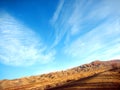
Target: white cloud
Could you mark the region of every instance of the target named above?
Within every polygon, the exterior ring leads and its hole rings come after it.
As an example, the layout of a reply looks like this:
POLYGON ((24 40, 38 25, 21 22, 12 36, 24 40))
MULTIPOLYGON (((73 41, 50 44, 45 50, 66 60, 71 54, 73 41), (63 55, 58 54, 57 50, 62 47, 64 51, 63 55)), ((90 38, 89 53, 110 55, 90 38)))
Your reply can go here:
POLYGON ((47 53, 46 54, 47 46, 43 44, 41 39, 34 31, 27 27, 10 15, 7 13, 5 12, 0 14, 0 52, 0 62, 9 65, 18 66, 22 66, 31 65, 37 62, 42 63, 46 63, 54 59, 55 51, 51 51, 47 53))
POLYGON ((51 23, 54 24, 57 20, 59 16, 63 6, 64 2, 64 0, 60 0, 60 1, 56 10, 51 20, 51 23))
POLYGON ((112 19, 105 22, 98 27, 95 28, 86 34, 82 36, 81 36, 74 41, 73 42, 72 41, 70 45, 66 47, 64 52, 70 56, 76 57, 83 60, 90 61, 98 59, 104 60, 108 60, 110 59, 119 57, 120 53, 119 50, 120 52, 120 35, 119 37, 120 33, 120 18, 112 18, 112 19))
POLYGON ((75 3, 75 7, 72 14, 71 15, 70 19, 68 21, 69 25, 70 23, 71 29, 71 35, 75 35, 82 32, 86 29, 86 27, 90 29, 92 27, 96 25, 96 23, 100 22, 105 19, 108 18, 108 19, 111 18, 118 16, 120 16, 120 12, 119 7, 120 1, 116 0, 117 1, 111 0, 107 0, 96 2, 93 0, 89 0, 88 2, 84 1, 79 1, 79 0, 75 3))
MULTIPOLYGON (((83 0, 69 0, 69 3, 68 1, 64 1, 64 5, 60 8, 60 13, 58 13, 57 18, 54 25, 55 31, 55 36, 56 34, 55 40, 53 44, 53 47, 57 45, 61 42, 64 42, 65 46, 62 50, 64 51, 65 55, 68 55, 68 57, 72 57, 71 56, 76 59, 76 58, 84 60, 89 60, 100 59, 104 60, 105 59, 109 59, 114 57, 118 57, 120 48, 118 48, 120 45, 120 21, 120 9, 119 11, 120 5, 120 1, 118 0, 102 0, 98 1, 92 0, 88 0, 87 2, 83 0)), ((55 12, 59 11, 59 7, 55 12)))
POLYGON ((56 17, 56 19, 52 18, 52 20, 56 22, 54 22, 55 34, 55 40, 53 44, 53 47, 57 45, 65 36, 66 38, 65 44, 71 41, 71 38, 76 37, 76 35, 84 34, 84 33, 89 31, 98 26, 103 22, 110 19, 114 17, 118 17, 120 16, 120 12, 119 8, 120 2, 119 0, 99 0, 101 1, 88 0, 87 2, 83 0, 71 0, 67 1, 64 1, 64 5, 63 6, 63 1, 59 1, 62 3, 59 3, 58 7, 53 16, 54 17, 56 17))
POLYGON ((64 0, 60 0, 60 1, 55 12, 54 12, 53 16, 50 21, 52 24, 55 30, 54 29, 55 35, 55 39, 53 45, 50 47, 53 48, 54 47, 59 43, 66 33, 68 28, 67 26, 67 22, 66 24, 68 17, 69 19, 70 14, 66 14, 66 13, 70 13, 71 11, 72 10, 67 10, 67 12, 65 8, 70 9, 73 7, 71 5, 72 1, 70 0, 69 1, 70 4, 65 3, 68 2, 64 0))

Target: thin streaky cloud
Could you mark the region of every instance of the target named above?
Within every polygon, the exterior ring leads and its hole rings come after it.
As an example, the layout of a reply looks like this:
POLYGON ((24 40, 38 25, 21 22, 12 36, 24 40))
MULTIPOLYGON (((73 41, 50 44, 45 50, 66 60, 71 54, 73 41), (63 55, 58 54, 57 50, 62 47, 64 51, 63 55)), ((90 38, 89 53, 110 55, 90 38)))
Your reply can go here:
POLYGON ((46 63, 54 59, 55 51, 53 51, 46 53, 45 52, 47 48, 47 46, 43 44, 41 38, 37 36, 37 34, 32 30, 24 25, 23 25, 17 20, 13 17, 7 13, 2 13, 0 16, 0 52, 0 62, 6 64, 6 65, 21 66, 33 65, 34 64, 37 62, 42 63, 46 63))
MULTIPOLYGON (((61 15, 58 15, 57 20, 53 27, 55 28, 55 37, 56 35, 53 45, 53 47, 57 45, 58 45, 62 38, 66 37, 66 39, 64 39, 66 44, 70 42, 71 40, 71 38, 81 35, 82 35, 86 33, 94 28, 98 27, 100 25, 105 21, 111 19, 109 18, 118 17, 120 16, 120 12, 118 8, 120 3, 119 0, 114 1, 112 0, 103 0, 95 2, 94 0, 91 0, 87 1, 89 2, 76 0, 73 2, 70 0, 70 2, 64 2, 64 6, 60 9, 61 13, 61 15)), ((57 9, 55 12, 56 13, 57 9)))
POLYGON ((59 16, 64 4, 64 0, 60 0, 58 4, 58 6, 51 20, 51 23, 54 24, 57 20, 59 16))
POLYGON ((64 2, 64 6, 61 9, 61 14, 57 19, 56 23, 54 25, 55 29, 55 33, 56 37, 54 41, 53 46, 58 46, 61 41, 64 42, 64 46, 62 50, 63 50, 64 54, 68 56, 71 56, 76 59, 90 61, 97 59, 106 60, 114 57, 118 57, 119 53, 119 48, 117 48, 120 44, 120 36, 119 38, 120 32, 120 12, 118 8, 120 4, 120 0, 116 0, 116 2, 113 0, 103 0, 96 2, 93 0, 89 0, 88 2, 84 1, 75 0, 75 1, 71 3, 72 2, 64 2), (67 7, 70 5, 72 7, 67 7))
POLYGON ((54 15, 57 15, 57 19, 55 20, 54 19, 54 18, 50 18, 52 19, 50 21, 56 21, 54 23, 52 26, 53 26, 55 35, 55 39, 52 46, 50 47, 54 48, 57 44, 58 46, 58 44, 61 40, 63 36, 64 38, 65 33, 66 34, 68 27, 67 28, 67 23, 66 23, 70 15, 71 14, 67 14, 65 13, 70 13, 71 11, 72 10, 67 10, 67 12, 65 8, 70 9, 74 8, 73 7, 72 5, 71 7, 71 3, 74 3, 72 2, 74 1, 70 0, 69 1, 70 4, 67 4, 64 0, 64 2, 61 0, 60 1, 60 2, 55 12, 54 11, 53 17, 54 17, 54 15), (55 13, 59 11, 60 11, 60 13, 55 13), (61 8, 58 7, 62 6, 61 7, 61 8), (64 20, 63 18, 64 16, 64 20))
POLYGON ((78 38, 69 45, 68 47, 64 48, 65 49, 64 51, 65 53, 70 55, 71 56, 83 59, 87 61, 98 59, 103 60, 108 60, 115 57, 118 57, 120 54, 119 49, 120 51, 119 45, 120 47, 120 36, 119 38, 120 32, 120 20, 119 20, 120 18, 116 18, 104 23, 100 26, 90 31, 90 32, 83 36, 78 38))

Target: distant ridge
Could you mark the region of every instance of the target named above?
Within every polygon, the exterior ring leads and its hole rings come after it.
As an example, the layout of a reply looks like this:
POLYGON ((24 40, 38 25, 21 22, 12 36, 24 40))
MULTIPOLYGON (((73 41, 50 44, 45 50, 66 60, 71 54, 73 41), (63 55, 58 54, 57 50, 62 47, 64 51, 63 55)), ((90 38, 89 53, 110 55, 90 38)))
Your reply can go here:
MULTIPOLYGON (((84 64, 80 66, 69 69, 64 71, 54 72, 46 74, 39 75, 35 76, 26 77, 18 79, 10 80, 1 80, 0 83, 0 90, 42 90, 51 89, 51 90, 55 88, 56 87, 60 87, 65 85, 82 79, 91 77, 95 75, 99 75, 100 73, 104 73, 111 70, 117 70, 118 76, 120 75, 120 60, 118 59, 114 60, 106 61, 101 61, 97 60, 88 64, 84 64)), ((118 83, 118 87, 120 85, 120 81, 119 79, 115 81, 118 83)))

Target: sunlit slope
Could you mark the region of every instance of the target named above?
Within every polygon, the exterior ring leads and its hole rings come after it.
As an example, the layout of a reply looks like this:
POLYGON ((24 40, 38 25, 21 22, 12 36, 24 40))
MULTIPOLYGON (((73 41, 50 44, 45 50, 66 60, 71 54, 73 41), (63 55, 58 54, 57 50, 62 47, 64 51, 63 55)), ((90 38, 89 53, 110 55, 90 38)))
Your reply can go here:
POLYGON ((26 77, 18 79, 10 80, 4 80, 0 81, 0 90, 41 90, 52 89, 56 90, 57 86, 59 88, 65 89, 62 87, 68 88, 68 86, 70 90, 74 88, 98 88, 102 86, 104 87, 102 88, 106 88, 110 86, 114 86, 118 88, 120 84, 120 78, 119 80, 120 75, 119 71, 120 65, 120 60, 113 60, 109 61, 95 61, 88 64, 86 64, 66 70, 67 71, 51 72, 53 73, 44 74, 36 76, 26 77))

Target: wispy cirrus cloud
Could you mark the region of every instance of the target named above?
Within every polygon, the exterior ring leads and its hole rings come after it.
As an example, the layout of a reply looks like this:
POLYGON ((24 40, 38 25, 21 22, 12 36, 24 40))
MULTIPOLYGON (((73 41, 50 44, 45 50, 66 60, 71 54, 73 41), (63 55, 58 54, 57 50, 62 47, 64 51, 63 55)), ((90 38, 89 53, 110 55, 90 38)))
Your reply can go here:
POLYGON ((59 0, 61 1, 58 3, 58 6, 54 14, 53 15, 53 16, 50 21, 52 25, 54 28, 55 35, 55 39, 53 44, 52 47, 55 47, 61 40, 63 36, 64 38, 65 33, 66 34, 68 27, 67 28, 67 23, 66 23, 70 15, 69 13, 72 11, 70 10, 65 10, 70 8, 71 9, 72 9, 71 3, 74 1, 69 0, 69 3, 71 4, 67 4, 67 1, 63 0, 59 0), (64 9, 65 8, 67 9, 64 9))
POLYGON ((57 45, 66 34, 69 38, 75 35, 83 34, 102 24, 105 21, 110 19, 111 18, 118 16, 118 17, 120 16, 119 5, 120 4, 119 0, 116 0, 115 2, 112 0, 103 0, 99 1, 89 0, 88 1, 84 0, 80 1, 78 0, 74 0, 64 1, 64 4, 62 0, 60 0, 59 4, 51 20, 52 21, 54 21, 54 25, 53 26, 55 29, 56 38, 55 39, 54 44, 53 46, 57 45), (55 19, 53 18, 58 17, 55 19))
POLYGON ((40 37, 32 30, 24 25, 16 19, 9 14, 5 12, 0 14, 0 52, 0 62, 1 62, 8 65, 19 66, 33 65, 34 64, 37 62, 42 63, 46 63, 54 59, 55 51, 53 51, 46 53, 47 48, 48 48, 42 41, 40 37))
MULTIPOLYGON (((68 56, 72 56, 76 58, 87 60, 102 59, 109 59, 113 57, 118 57, 120 53, 119 52, 120 48, 119 50, 120 40, 119 42, 120 36, 120 12, 119 10, 120 6, 120 1, 118 0, 102 0, 98 1, 92 0, 69 0, 69 2, 65 1, 64 0, 64 5, 60 8, 60 12, 62 13, 58 13, 56 22, 55 23, 53 26, 55 29, 55 33, 56 35, 55 40, 53 44, 53 46, 57 46, 61 41, 61 39, 65 46, 63 49, 64 53, 68 55, 68 56)), ((61 4, 60 2, 57 9, 55 12, 58 10, 59 10, 59 5, 61 4)))
POLYGON ((116 18, 116 20, 114 19, 107 22, 106 22, 98 27, 97 27, 81 37, 79 37, 75 40, 68 46, 65 48, 64 52, 69 55, 77 58, 84 59, 86 61, 99 59, 104 60, 113 59, 114 57, 114 59, 119 57, 120 55, 120 51, 119 53, 120 47, 119 49, 120 43, 120 19, 116 18))
POLYGON ((59 4, 51 20, 51 23, 54 24, 55 24, 55 23, 57 20, 61 12, 62 8, 64 4, 64 0, 60 0, 59 4))

